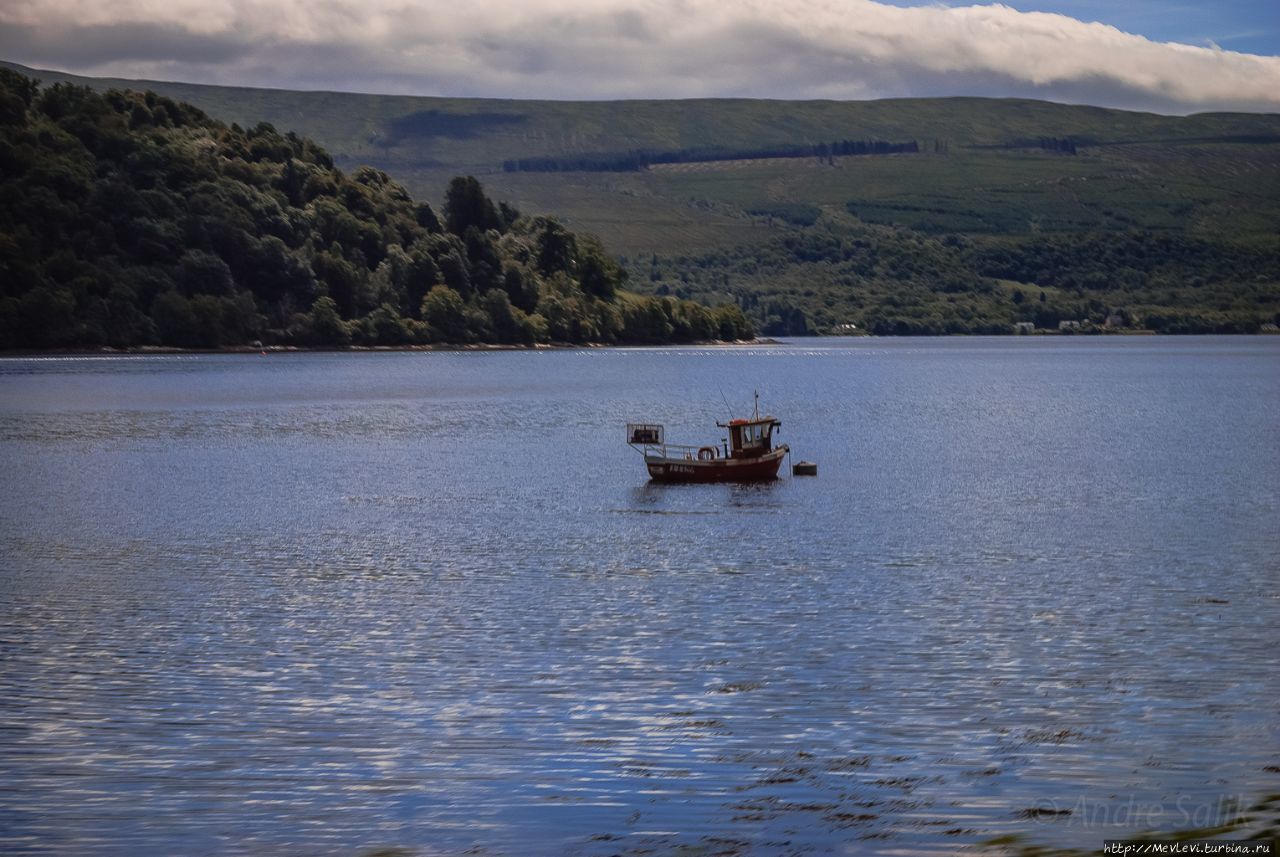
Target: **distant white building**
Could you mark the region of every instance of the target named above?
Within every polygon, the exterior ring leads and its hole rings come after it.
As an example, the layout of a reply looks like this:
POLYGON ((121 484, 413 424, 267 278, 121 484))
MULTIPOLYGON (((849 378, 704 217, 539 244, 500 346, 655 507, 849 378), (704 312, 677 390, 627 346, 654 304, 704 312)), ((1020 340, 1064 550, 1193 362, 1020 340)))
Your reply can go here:
POLYGON ((857 325, 853 323, 841 323, 834 326, 833 331, 838 334, 846 334, 857 333, 859 329, 857 325))
POLYGON ((1077 320, 1063 320, 1059 322, 1058 330, 1062 331, 1073 330, 1081 330, 1081 322, 1077 320))
POLYGON ((1015 329, 1018 334, 1031 334, 1035 331, 1035 326, 1033 322, 1024 321, 1015 323, 1015 329))

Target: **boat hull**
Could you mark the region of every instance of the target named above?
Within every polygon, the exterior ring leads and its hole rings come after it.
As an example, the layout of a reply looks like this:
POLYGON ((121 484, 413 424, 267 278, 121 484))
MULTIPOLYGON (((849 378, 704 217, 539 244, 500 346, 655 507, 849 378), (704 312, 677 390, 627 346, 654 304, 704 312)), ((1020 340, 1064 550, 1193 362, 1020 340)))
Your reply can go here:
POLYGON ((670 458, 658 456, 646 456, 645 461, 651 480, 664 483, 691 483, 746 482, 776 479, 781 462, 789 450, 786 445, 782 445, 758 457, 703 460, 688 458, 670 458))

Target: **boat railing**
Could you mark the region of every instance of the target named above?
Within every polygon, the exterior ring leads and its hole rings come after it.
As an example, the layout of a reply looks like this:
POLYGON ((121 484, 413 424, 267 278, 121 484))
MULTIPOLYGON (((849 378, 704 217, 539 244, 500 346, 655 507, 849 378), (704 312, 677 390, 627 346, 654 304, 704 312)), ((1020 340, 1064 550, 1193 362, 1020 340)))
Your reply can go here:
POLYGON ((665 432, 662 424, 652 423, 627 423, 627 443, 647 457, 657 457, 673 460, 713 460, 725 457, 725 453, 720 447, 708 445, 669 444, 665 442, 665 432))
POLYGON ((649 457, 653 456, 676 460, 695 460, 699 459, 706 460, 704 450, 712 450, 710 458, 723 458, 723 453, 720 448, 707 445, 663 444, 644 444, 640 445, 645 456, 649 457))

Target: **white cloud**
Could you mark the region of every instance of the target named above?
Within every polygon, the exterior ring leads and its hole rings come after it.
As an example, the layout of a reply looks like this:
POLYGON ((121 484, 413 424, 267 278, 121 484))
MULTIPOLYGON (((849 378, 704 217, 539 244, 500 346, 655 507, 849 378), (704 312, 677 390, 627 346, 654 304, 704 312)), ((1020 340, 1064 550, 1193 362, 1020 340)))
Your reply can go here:
POLYGON ((833 99, 933 95, 1019 96, 1173 112, 1225 109, 1280 111, 1280 59, 1179 44, 1158 43, 1105 25, 1047 13, 1023 13, 1001 5, 902 8, 865 0, 594 0, 491 0, 482 4, 380 0, 276 0, 269 4, 236 0, 9 0, 0 7, 0 55, 19 62, 92 74, 256 85, 424 94, 540 98, 599 98, 737 96, 833 99))

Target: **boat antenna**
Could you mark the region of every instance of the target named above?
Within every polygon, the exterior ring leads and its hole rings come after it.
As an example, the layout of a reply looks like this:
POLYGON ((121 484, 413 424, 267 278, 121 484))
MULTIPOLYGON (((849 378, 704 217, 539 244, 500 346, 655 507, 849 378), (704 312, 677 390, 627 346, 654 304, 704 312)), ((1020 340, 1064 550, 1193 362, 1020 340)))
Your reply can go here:
POLYGON ((722 388, 718 387, 719 392, 726 408, 727 414, 727 419, 732 419, 733 414, 732 409, 727 400, 723 392, 722 388))
POLYGON ((754 418, 758 420, 759 418, 759 409, 758 405, 759 399, 759 394, 757 389, 754 393, 754 418))

